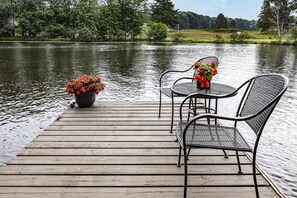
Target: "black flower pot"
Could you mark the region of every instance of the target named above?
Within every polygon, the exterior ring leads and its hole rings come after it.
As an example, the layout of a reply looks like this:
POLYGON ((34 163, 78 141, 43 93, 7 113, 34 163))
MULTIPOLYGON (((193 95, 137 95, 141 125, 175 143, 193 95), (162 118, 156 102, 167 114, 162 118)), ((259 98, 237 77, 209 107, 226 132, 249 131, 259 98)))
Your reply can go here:
POLYGON ((90 91, 92 92, 81 92, 80 95, 74 94, 75 96, 75 100, 76 102, 79 107, 89 107, 93 105, 95 101, 96 97, 96 96, 94 91, 90 91))

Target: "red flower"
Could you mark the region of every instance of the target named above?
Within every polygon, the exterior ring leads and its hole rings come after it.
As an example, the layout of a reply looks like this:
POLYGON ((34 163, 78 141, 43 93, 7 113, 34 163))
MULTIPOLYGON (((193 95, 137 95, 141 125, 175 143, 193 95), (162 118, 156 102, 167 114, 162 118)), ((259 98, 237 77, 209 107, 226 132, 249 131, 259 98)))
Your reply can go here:
POLYGON ((198 68, 199 66, 199 62, 197 61, 195 62, 194 63, 194 68, 198 68))
POLYGON ((212 76, 216 76, 214 75, 218 74, 218 71, 219 70, 216 69, 212 70, 212 76))
POLYGON ((205 88, 209 88, 210 84, 208 80, 206 80, 205 83, 205 88))
POLYGON ((89 90, 94 90, 92 89, 96 86, 94 84, 90 84, 88 87, 89 90))
POLYGON ((71 94, 74 92, 73 89, 72 89, 68 87, 66 89, 66 93, 67 91, 70 95, 71 94))
POLYGON ((198 73, 196 76, 195 74, 195 80, 199 82, 201 81, 201 77, 198 73))
POLYGON ((202 75, 201 80, 203 82, 207 81, 206 80, 206 76, 204 75, 202 75))
POLYGON ((66 92, 68 92, 70 94, 74 93, 78 95, 79 95, 84 92, 91 91, 95 91, 96 95, 97 94, 101 91, 104 90, 105 86, 101 81, 100 77, 94 77, 90 75, 85 75, 85 74, 80 77, 81 78, 74 79, 71 81, 66 83, 66 92))
POLYGON ((212 61, 211 64, 212 66, 216 66, 217 65, 216 61, 212 61))
POLYGON ((80 79, 81 84, 82 83, 85 83, 86 81, 86 75, 83 75, 80 79))
POLYGON ((66 87, 71 87, 72 85, 72 83, 71 82, 67 82, 66 87))
POLYGON ((206 70, 202 67, 199 67, 199 72, 202 73, 206 70))
POLYGON ((86 92, 85 88, 83 87, 81 87, 80 90, 82 92, 86 92))

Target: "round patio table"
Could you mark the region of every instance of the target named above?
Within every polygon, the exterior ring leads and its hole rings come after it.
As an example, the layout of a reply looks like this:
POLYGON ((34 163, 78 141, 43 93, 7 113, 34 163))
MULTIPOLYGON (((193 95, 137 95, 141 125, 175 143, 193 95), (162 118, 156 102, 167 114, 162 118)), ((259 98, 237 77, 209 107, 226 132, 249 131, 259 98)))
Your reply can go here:
POLYGON ((187 96, 191 94, 201 94, 201 98, 213 99, 218 98, 230 97, 234 95, 229 95, 232 93, 236 90, 234 87, 225 84, 212 82, 210 88, 208 89, 198 89, 196 86, 196 81, 192 81, 194 82, 190 82, 178 83, 172 86, 171 89, 173 93, 182 96, 187 96))
MULTIPOLYGON (((236 89, 232 86, 220 83, 212 82, 209 89, 201 89, 197 88, 196 80, 191 82, 187 82, 174 84, 171 88, 172 94, 175 94, 179 96, 187 96, 193 94, 200 94, 199 97, 205 99, 205 103, 204 103, 206 111, 206 113, 210 113, 212 109, 216 115, 217 112, 218 100, 220 98, 225 98, 234 96, 237 93, 234 93, 236 89), (215 105, 214 109, 211 108, 211 99, 215 99, 215 105), (208 106, 207 108, 206 100, 208 100, 208 106)), ((171 129, 171 133, 173 128, 174 110, 174 103, 173 98, 175 97, 172 97, 172 112, 171 129)), ((197 102, 195 97, 195 99, 193 111, 194 109, 193 114, 196 115, 196 106, 197 102)), ((217 124, 217 120, 215 120, 215 124, 217 124)))

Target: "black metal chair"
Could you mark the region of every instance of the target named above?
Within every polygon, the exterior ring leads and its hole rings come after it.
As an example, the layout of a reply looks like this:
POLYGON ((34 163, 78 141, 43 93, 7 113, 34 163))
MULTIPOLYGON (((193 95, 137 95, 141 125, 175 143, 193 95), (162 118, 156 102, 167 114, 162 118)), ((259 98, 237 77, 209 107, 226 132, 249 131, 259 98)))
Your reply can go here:
MULTIPOLYGON (((164 72, 161 76, 159 80, 159 88, 160 92, 159 105, 159 118, 161 115, 161 110, 162 98, 162 94, 163 94, 168 97, 172 98, 172 94, 171 89, 170 87, 162 87, 162 80, 164 76, 170 73, 184 73, 190 71, 192 68, 193 70, 194 65, 193 65, 187 69, 182 71, 180 70, 169 70, 164 72)), ((199 63, 204 64, 209 64, 213 61, 216 61, 218 65, 219 63, 219 58, 215 56, 207 56, 209 57, 205 57, 198 60, 199 63)), ((190 79, 189 78, 181 78, 174 82, 175 83, 176 83, 181 80, 187 79, 190 79)), ((183 97, 185 96, 181 96, 174 94, 173 94, 173 97, 183 97)), ((193 79, 194 78, 190 78, 192 81, 193 79)), ((172 128, 171 131, 172 133, 172 128)))
POLYGON ((235 117, 228 117, 215 114, 201 114, 194 117, 188 122, 182 121, 182 110, 186 101, 195 98, 199 98, 199 95, 195 94, 186 97, 180 106, 180 120, 176 128, 176 133, 177 139, 180 145, 178 163, 179 168, 181 164, 181 150, 183 150, 184 156, 184 198, 187 196, 187 148, 191 147, 192 148, 198 147, 199 148, 220 149, 236 151, 239 173, 241 173, 240 161, 239 160, 238 151, 250 152, 253 153, 253 158, 252 163, 254 184, 255 188, 256 196, 259 197, 256 175, 256 154, 261 134, 267 121, 278 102, 288 87, 288 78, 283 75, 275 74, 268 74, 254 77, 242 84, 235 92, 245 88, 244 93, 239 104, 236 115, 235 117), (237 123, 241 121, 245 121, 256 135, 255 143, 253 147, 250 146, 239 131, 237 123), (195 121, 197 121, 204 118, 211 119, 218 119, 231 121, 235 122, 233 126, 228 126, 204 124, 200 124, 195 121))

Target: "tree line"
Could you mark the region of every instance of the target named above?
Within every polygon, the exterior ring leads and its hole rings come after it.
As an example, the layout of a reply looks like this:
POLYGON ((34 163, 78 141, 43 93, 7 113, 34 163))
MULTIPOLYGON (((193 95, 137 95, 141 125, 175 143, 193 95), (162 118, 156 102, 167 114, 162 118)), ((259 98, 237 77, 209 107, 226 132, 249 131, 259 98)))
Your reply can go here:
POLYGON ((233 19, 231 18, 227 18, 221 13, 216 17, 212 17, 196 14, 198 13, 190 12, 186 12, 180 11, 179 13, 178 11, 179 23, 179 28, 182 29, 218 29, 222 28, 224 29, 228 28, 232 28, 244 30, 252 30, 257 28, 257 22, 254 20, 249 20, 237 18, 233 19))
MULTIPOLYGON (((204 16, 191 12, 178 11, 171 0, 155 0, 150 4, 145 0, 48 0, 0 0, 0 37, 5 37, 40 38, 64 38, 76 40, 90 41, 103 39, 116 40, 121 40, 143 38, 154 38, 160 40, 166 37, 166 27, 184 29, 221 29, 232 28, 245 30, 256 29, 256 21, 252 20, 226 18, 222 13, 215 17, 204 16)), ((259 22, 257 24, 268 24, 272 23, 265 20, 263 23, 259 22)), ((281 2, 286 0, 277 0, 281 2)), ((264 2, 269 1, 273 0, 265 0, 264 2)))
POLYGON ((129 36, 133 38, 141 32, 141 28, 147 17, 147 9, 146 0, 104 0, 99 2, 96 0, 0 0, 0 36, 9 37, 14 37, 17 33, 24 37, 37 37, 55 38, 59 37, 64 38, 77 38, 84 40, 88 40, 99 39, 105 37, 113 39, 116 38, 125 38, 129 36))

